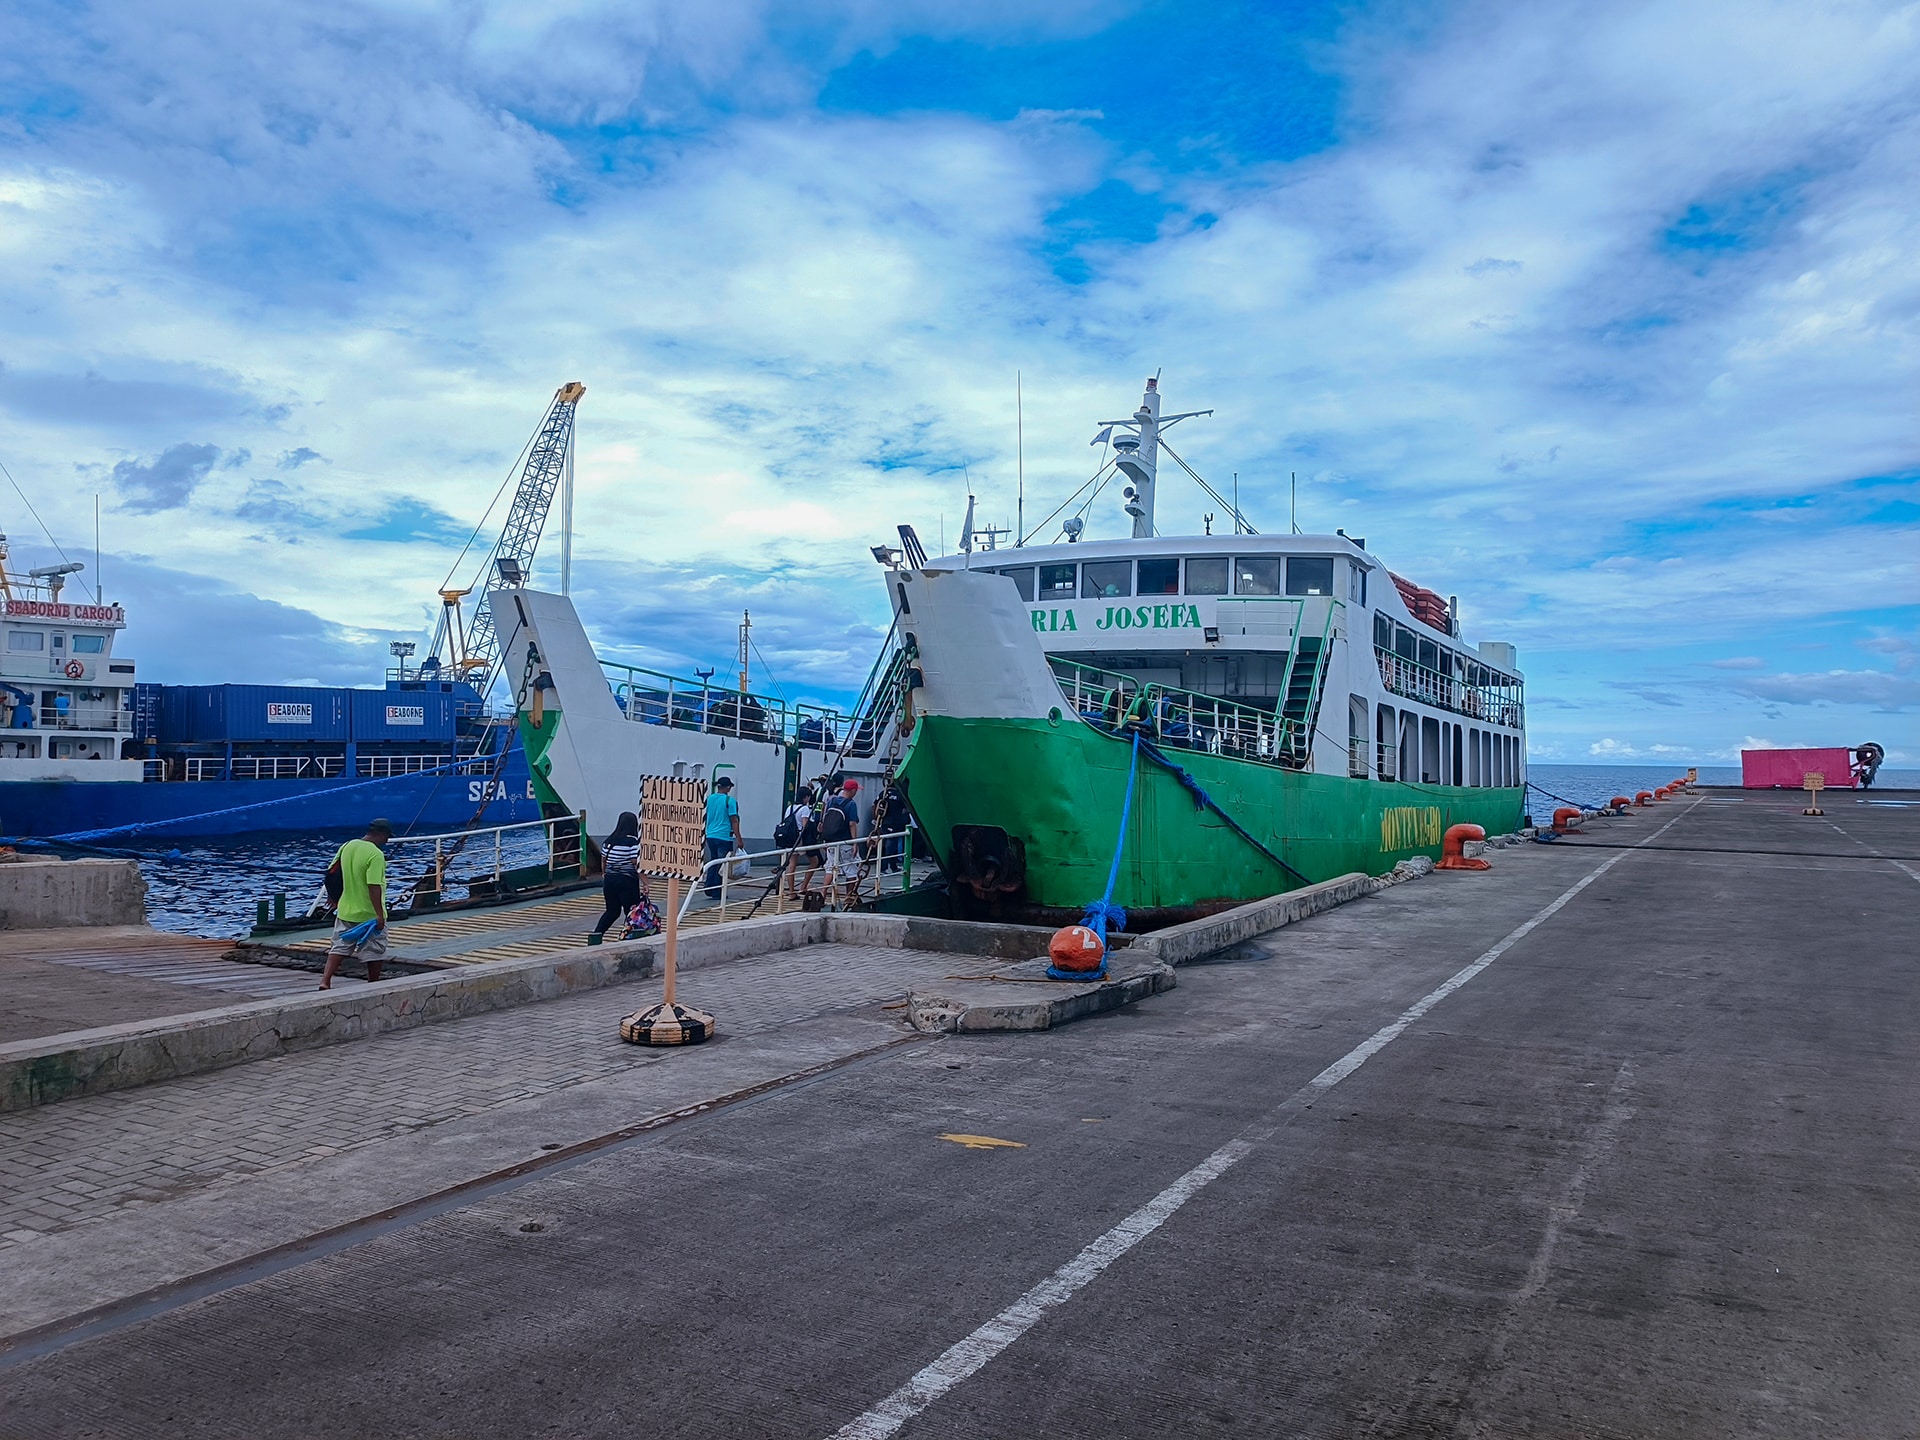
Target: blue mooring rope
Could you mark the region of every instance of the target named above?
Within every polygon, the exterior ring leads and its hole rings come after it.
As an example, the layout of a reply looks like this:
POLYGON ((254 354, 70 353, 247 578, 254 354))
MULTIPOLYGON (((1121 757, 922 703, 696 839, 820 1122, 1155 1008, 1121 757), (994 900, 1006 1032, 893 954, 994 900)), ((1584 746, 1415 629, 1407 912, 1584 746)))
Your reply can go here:
POLYGON ((1113 904, 1111 898, 1115 889, 1129 821, 1141 743, 1140 731, 1136 730, 1133 735, 1129 771, 1116 843, 1104 894, 1101 899, 1086 906, 1081 923, 1099 936, 1102 947, 1100 963, 1095 970, 1088 972, 1062 971, 1050 964, 1046 973, 1051 978, 1065 980, 1087 980, 1104 978, 1107 972, 1106 948, 1109 926, 1115 931, 1124 931, 1127 916, 1124 908, 1113 904))

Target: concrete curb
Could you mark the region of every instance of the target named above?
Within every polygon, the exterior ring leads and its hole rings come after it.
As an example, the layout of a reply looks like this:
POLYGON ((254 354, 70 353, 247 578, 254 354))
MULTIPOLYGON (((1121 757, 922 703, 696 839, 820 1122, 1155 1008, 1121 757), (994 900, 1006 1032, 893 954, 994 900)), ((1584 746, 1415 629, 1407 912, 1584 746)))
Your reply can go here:
MULTIPOLYGON (((255 1060, 555 998, 654 975, 664 941, 652 937, 515 960, 437 970, 310 996, 248 1002, 187 1014, 0 1044, 0 1113, 212 1070, 255 1060)), ((1037 927, 985 925, 904 916, 819 913, 769 917, 685 933, 681 938, 677 965, 683 971, 830 942, 975 955, 991 959, 1024 959, 1045 948, 1050 931, 1037 927)))
POLYGON ((990 979, 950 982, 934 989, 909 993, 906 1015, 915 1029, 931 1033, 1044 1030, 1140 1000, 1178 984, 1172 967, 1141 954, 1130 955, 1123 951, 1111 963, 1106 979, 1079 984, 1050 980, 1045 974, 1049 961, 1038 958, 997 971, 990 979))
POLYGON ((1142 936, 1136 943, 1137 948, 1167 964, 1176 966, 1221 951, 1238 943, 1373 893, 1377 887, 1373 877, 1356 872, 1142 936))
MULTIPOLYGON (((1046 980, 1044 958, 1005 968, 987 979, 956 983, 908 995, 908 1018, 918 1030, 965 1033, 1016 1030, 1043 1030, 1142 999, 1176 985, 1175 967, 1372 893, 1390 881, 1357 872, 1141 936, 1114 935, 1114 953, 1107 980, 1085 985, 1046 980)), ((1037 938, 1037 947, 1044 950, 1050 931, 1020 927, 1037 938)), ((1413 866, 1403 878, 1424 872, 1413 866)))

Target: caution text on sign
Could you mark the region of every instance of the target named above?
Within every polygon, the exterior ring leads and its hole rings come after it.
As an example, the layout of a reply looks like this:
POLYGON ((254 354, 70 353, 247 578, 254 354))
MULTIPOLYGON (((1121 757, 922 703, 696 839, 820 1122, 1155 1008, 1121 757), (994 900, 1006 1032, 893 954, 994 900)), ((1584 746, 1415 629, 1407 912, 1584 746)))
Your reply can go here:
POLYGON ((642 780, 642 798, 639 869, 647 875, 697 881, 701 877, 704 861, 705 808, 707 781, 648 776, 642 780))

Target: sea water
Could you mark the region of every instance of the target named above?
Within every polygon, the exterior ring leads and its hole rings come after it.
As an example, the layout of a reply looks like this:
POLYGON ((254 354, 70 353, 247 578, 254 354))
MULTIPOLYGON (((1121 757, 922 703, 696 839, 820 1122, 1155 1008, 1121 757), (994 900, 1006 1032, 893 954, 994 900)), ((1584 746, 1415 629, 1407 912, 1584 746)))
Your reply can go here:
MULTIPOLYGON (((148 923, 161 930, 217 938, 243 938, 255 924, 257 902, 284 893, 289 917, 305 915, 322 894, 323 875, 339 846, 359 833, 287 833, 181 840, 142 854, 140 864, 147 886, 148 923)), ((451 882, 456 878, 493 872, 493 833, 481 832, 463 854, 449 864, 448 898, 459 898, 465 888, 451 882)), ((390 848, 389 888, 394 891, 410 884, 431 866, 432 846, 399 844, 390 848)), ((533 828, 503 834, 502 861, 507 868, 540 863, 546 857, 543 831, 533 828)))

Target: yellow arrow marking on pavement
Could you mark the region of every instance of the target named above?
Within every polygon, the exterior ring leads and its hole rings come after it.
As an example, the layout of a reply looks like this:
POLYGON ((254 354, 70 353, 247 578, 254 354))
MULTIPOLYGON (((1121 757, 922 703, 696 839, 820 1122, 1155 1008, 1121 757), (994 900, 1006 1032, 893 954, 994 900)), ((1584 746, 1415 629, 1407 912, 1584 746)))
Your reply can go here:
POLYGON ((938 1138, 958 1144, 970 1149, 1027 1148, 1025 1143, 980 1135, 956 1133, 941 1134, 938 1138))

